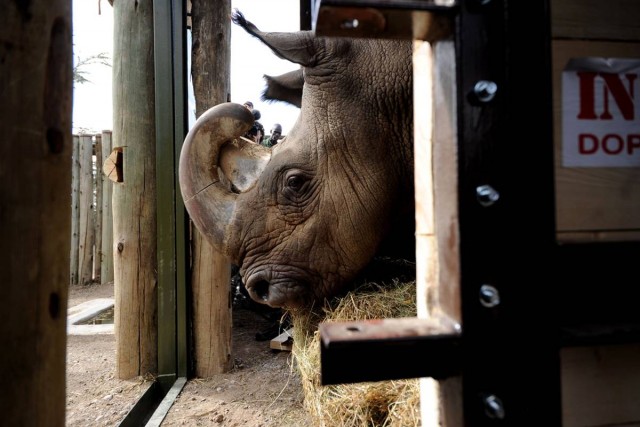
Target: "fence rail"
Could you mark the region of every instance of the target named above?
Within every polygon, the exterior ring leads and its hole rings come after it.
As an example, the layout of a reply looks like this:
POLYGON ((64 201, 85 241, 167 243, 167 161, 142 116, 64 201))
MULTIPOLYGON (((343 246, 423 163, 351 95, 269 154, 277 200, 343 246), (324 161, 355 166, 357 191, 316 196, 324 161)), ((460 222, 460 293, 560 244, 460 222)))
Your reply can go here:
POLYGON ((102 174, 102 165, 111 152, 112 132, 105 129, 101 134, 89 134, 73 135, 72 206, 71 231, 70 276, 71 285, 85 285, 95 283, 105 283, 113 281, 113 221, 111 204, 112 194, 112 182, 102 174))

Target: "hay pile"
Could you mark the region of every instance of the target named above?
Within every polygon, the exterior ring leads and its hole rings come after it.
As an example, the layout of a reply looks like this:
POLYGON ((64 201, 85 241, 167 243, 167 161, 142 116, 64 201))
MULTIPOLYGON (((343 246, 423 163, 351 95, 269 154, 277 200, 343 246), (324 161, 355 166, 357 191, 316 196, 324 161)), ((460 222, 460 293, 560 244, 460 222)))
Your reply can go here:
POLYGON ((403 282, 394 279, 391 284, 365 283, 345 296, 328 304, 318 312, 292 313, 294 330, 293 335, 294 343, 292 351, 296 365, 300 372, 303 386, 305 407, 315 421, 314 426, 321 427, 401 427, 420 426, 419 393, 419 380, 417 379, 322 386, 320 382, 320 348, 318 326, 320 322, 361 320, 394 317, 412 317, 416 316, 415 293, 415 281, 403 282))

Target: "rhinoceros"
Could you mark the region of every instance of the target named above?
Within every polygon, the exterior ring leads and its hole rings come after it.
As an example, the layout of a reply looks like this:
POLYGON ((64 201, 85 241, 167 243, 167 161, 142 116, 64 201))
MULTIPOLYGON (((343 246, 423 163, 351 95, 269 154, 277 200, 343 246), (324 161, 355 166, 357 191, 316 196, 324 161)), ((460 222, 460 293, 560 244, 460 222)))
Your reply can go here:
POLYGON ((410 252, 414 251, 413 229, 414 223, 412 93, 411 45, 409 41, 318 37, 309 31, 290 32, 262 32, 236 10, 232 20, 265 44, 279 57, 300 65, 299 69, 278 77, 265 76, 267 84, 263 97, 270 100, 281 100, 300 106, 299 117, 287 136, 271 149, 240 138, 252 126, 253 116, 243 105, 228 102, 212 107, 199 118, 186 137, 180 157, 179 178, 183 198, 191 219, 210 244, 237 265, 248 293, 254 300, 274 307, 301 308, 339 294, 390 241, 402 234, 410 239, 398 238, 410 252))

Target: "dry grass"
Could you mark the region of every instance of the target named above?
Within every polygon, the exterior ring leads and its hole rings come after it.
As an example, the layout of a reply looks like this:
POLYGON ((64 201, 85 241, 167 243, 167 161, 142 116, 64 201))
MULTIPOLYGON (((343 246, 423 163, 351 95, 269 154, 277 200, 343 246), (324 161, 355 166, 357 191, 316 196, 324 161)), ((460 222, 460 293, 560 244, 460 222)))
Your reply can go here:
POLYGON ((360 320, 395 317, 412 317, 416 315, 415 297, 415 281, 402 283, 395 279, 389 284, 365 283, 345 296, 330 303, 317 312, 293 313, 294 337, 293 355, 296 365, 300 372, 303 386, 305 407, 314 420, 314 427, 407 427, 420 425, 419 396, 418 379, 323 386, 320 383, 320 364, 318 323, 323 322, 360 320))

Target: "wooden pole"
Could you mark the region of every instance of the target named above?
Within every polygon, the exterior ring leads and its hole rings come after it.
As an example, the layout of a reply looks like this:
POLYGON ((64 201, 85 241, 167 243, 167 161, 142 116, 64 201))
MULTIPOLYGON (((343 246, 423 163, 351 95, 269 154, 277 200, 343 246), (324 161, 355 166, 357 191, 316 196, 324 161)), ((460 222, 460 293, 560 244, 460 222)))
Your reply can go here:
POLYGON ((114 37, 113 88, 114 116, 113 147, 122 147, 123 165, 123 182, 119 182, 113 186, 113 221, 115 253, 114 269, 116 351, 117 376, 123 380, 150 373, 157 374, 157 314, 156 235, 155 114, 153 39, 153 0, 121 1, 113 2, 114 10, 114 37))
POLYGON ((93 175, 95 190, 95 203, 94 252, 94 281, 97 283, 102 283, 101 275, 102 261, 102 232, 103 210, 103 181, 106 179, 102 173, 102 165, 101 161, 102 155, 102 136, 99 134, 94 136, 94 151, 95 161, 93 165, 94 171, 93 175))
POLYGON ((65 425, 65 405, 66 312, 70 269, 72 138, 71 132, 72 92, 72 41, 71 0, 33 0, 29 2, 0 2, 0 133, 3 141, 0 145, 0 173, 3 183, 0 193, 0 276, 2 284, 2 309, 0 313, 0 368, 4 388, 0 400, 1 424, 9 426, 44 426, 61 427, 65 425))
MULTIPOLYGON (((194 321, 195 373, 197 377, 209 377, 215 374, 227 371, 232 368, 231 345, 230 263, 225 257, 215 251, 195 229, 193 234, 193 270, 192 281, 194 321)), ((210 107, 229 100, 230 84, 230 39, 231 33, 230 22, 231 4, 230 0, 224 0, 213 2, 205 0, 192 0, 192 77, 196 102, 196 113, 198 117, 210 107)))
MULTIPOLYGON (((114 252, 113 245, 113 224, 112 201, 113 185, 111 180, 104 176, 104 174, 99 174, 102 178, 102 190, 103 194, 102 201, 102 227, 101 264, 101 282, 106 283, 113 282, 114 278, 113 271, 113 256, 114 252)), ((103 165, 108 156, 111 154, 112 144, 112 132, 108 130, 103 130, 101 139, 102 143, 102 149, 101 158, 98 165, 103 165)))
POLYGON ((79 147, 79 240, 79 284, 84 285, 91 284, 93 280, 93 254, 95 238, 94 222, 95 222, 93 203, 93 164, 92 160, 93 146, 92 137, 89 135, 81 135, 79 147))
POLYGON ((72 144, 73 144, 72 165, 72 176, 71 193, 72 197, 71 216, 71 233, 70 266, 70 285, 77 285, 79 281, 79 200, 80 182, 79 177, 80 171, 79 158, 78 160, 80 139, 78 135, 73 135, 72 144))

